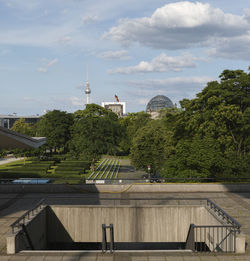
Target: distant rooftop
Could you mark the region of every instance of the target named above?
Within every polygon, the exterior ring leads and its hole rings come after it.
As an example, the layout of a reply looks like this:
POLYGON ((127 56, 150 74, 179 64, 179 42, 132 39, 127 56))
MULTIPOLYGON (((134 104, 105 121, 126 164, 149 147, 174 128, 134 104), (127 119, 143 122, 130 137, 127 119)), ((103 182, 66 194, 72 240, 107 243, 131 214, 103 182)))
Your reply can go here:
POLYGON ((157 95, 151 99, 147 105, 146 110, 148 112, 157 112, 161 109, 168 108, 173 108, 174 106, 171 100, 167 97, 163 95, 157 95))
POLYGON ((34 137, 34 138, 15 132, 8 129, 0 126, 0 148, 10 149, 13 148, 37 148, 41 146, 46 143, 46 138, 44 137, 34 137))

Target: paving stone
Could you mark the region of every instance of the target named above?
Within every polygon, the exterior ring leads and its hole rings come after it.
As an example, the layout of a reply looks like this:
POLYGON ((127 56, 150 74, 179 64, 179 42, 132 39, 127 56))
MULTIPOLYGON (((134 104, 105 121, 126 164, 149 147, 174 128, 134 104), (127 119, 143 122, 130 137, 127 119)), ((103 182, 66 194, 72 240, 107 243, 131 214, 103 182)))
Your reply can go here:
POLYGON ((184 260, 182 256, 170 256, 172 257, 166 256, 166 260, 169 261, 183 261, 184 260))
POLYGON ((44 261, 62 261, 63 256, 59 256, 53 255, 55 256, 45 256, 44 261))
POLYGON ((78 256, 74 255, 76 256, 63 256, 62 261, 79 261, 80 258, 79 254, 78 256))
POLYGON ((96 261, 99 259, 97 258, 99 257, 95 256, 81 255, 79 261, 96 261))
POLYGON ((45 256, 39 255, 41 256, 35 255, 37 256, 29 256, 27 260, 28 261, 43 261, 45 258, 45 256))
POLYGON ((248 255, 249 256, 243 255, 241 256, 235 256, 235 260, 240 261, 249 261, 250 260, 250 256, 248 255))
POLYGON ((114 257, 112 255, 106 256, 99 255, 97 261, 113 261, 114 257))
POLYGON ((185 261, 200 261, 201 260, 200 257, 196 256, 184 256, 183 259, 185 261))
POLYGON ((133 257, 132 255, 131 260, 134 261, 148 261, 148 258, 145 256, 141 257, 139 256, 135 256, 133 257))
POLYGON ((130 261, 131 260, 130 255, 121 255, 123 256, 119 255, 114 255, 114 259, 112 260, 117 261, 130 261))
POLYGON ((148 260, 151 261, 166 261, 166 257, 164 256, 148 256, 148 260))
POLYGON ((3 261, 9 261, 11 257, 12 256, 4 256, 0 255, 0 260, 3 261))
POLYGON ((29 257, 25 256, 15 255, 16 256, 12 256, 10 260, 11 261, 27 261, 27 258, 29 257))
POLYGON ((216 256, 212 256, 211 255, 207 256, 201 256, 200 259, 202 261, 218 261, 218 258, 216 256))

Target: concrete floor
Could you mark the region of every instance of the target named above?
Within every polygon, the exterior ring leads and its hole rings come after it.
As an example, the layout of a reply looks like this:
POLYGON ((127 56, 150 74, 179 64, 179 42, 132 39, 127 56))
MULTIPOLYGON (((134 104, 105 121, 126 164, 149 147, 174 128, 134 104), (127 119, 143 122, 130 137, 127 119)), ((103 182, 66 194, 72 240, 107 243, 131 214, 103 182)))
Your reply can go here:
POLYGON ((133 193, 111 194, 106 193, 74 194, 37 194, 0 194, 0 261, 47 261, 51 260, 74 261, 95 261, 124 260, 137 261, 152 260, 159 261, 163 260, 168 261, 197 261, 204 261, 208 260, 223 261, 250 261, 250 193, 160 193, 133 193), (149 252, 123 253, 117 252, 111 255, 98 253, 67 254, 62 252, 54 254, 23 254, 21 253, 11 256, 6 255, 6 248, 5 237, 10 230, 9 225, 12 223, 26 211, 36 204, 42 198, 46 198, 48 204, 85 204, 89 205, 110 204, 128 205, 132 204, 136 201, 140 204, 167 204, 168 199, 193 198, 209 198, 222 208, 242 225, 242 232, 246 235, 247 251, 245 255, 227 254, 223 255, 219 254, 195 254, 191 253, 181 254, 162 252, 149 252))

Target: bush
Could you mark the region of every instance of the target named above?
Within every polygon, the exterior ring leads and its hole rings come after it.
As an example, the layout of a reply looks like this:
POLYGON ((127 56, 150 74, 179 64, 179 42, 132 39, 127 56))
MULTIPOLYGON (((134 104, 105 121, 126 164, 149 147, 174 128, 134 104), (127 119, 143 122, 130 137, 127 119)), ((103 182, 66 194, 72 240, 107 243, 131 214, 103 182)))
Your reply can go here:
POLYGON ((36 173, 29 173, 13 172, 0 172, 0 178, 5 179, 10 179, 27 178, 41 178, 42 176, 42 174, 36 173))
MULTIPOLYGON (((75 170, 77 171, 73 170, 68 170, 62 171, 64 170, 58 170, 60 171, 56 171, 55 174, 58 175, 58 174, 61 175, 65 176, 66 174, 66 176, 69 175, 78 175, 82 172, 75 170)), ((53 173, 52 175, 54 175, 53 173)))

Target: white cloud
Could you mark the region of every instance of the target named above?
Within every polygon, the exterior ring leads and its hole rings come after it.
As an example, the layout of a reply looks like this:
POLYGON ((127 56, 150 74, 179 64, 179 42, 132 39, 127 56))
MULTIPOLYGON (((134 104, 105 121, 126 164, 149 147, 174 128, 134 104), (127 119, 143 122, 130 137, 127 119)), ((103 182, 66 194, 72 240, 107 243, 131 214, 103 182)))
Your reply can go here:
POLYGON ((81 98, 73 96, 74 97, 70 97, 70 101, 73 106, 83 106, 84 102, 83 98, 81 98))
POLYGON ((50 67, 51 67, 58 63, 58 59, 56 58, 54 59, 53 59, 47 62, 47 64, 45 64, 45 66, 38 68, 38 71, 42 73, 47 73, 49 68, 50 67))
POLYGON ((217 46, 212 48, 207 51, 208 55, 215 57, 225 58, 229 59, 240 60, 238 59, 250 61, 250 32, 249 35, 236 37, 232 39, 228 39, 226 38, 221 40, 217 45, 217 46))
POLYGON ((60 44, 66 44, 72 41, 72 37, 68 36, 64 36, 62 37, 61 37, 56 41, 60 44))
POLYGON ((181 56, 168 56, 164 53, 161 53, 160 55, 151 60, 151 62, 141 61, 138 65, 134 66, 126 67, 122 67, 112 70, 107 71, 111 74, 116 74, 118 73, 123 74, 144 73, 160 72, 177 71, 175 72, 181 71, 185 68, 191 68, 195 67, 195 60, 197 59, 190 54, 188 54, 181 56))
POLYGON ((100 58, 114 60, 126 60, 131 59, 131 56, 129 56, 128 51, 124 50, 120 50, 116 51, 107 51, 102 53, 97 56, 100 58))
POLYGON ((212 43, 216 44, 217 40, 224 37, 229 38, 245 35, 250 28, 250 25, 246 15, 239 16, 228 13, 224 13, 221 9, 211 7, 210 5, 198 2, 193 2, 183 1, 185 2, 180 2, 168 4, 156 10, 151 17, 147 17, 132 19, 123 19, 119 21, 119 25, 111 28, 108 32, 104 33, 103 38, 119 42, 126 45, 133 43, 138 43, 145 46, 162 49, 181 49, 199 45, 203 46, 212 43))
POLYGON ((156 95, 165 95, 169 97, 169 98, 174 97, 176 103, 184 98, 194 98, 196 94, 202 90, 206 85, 207 83, 216 79, 206 76, 195 76, 193 77, 176 77, 165 79, 150 79, 133 81, 129 81, 125 83, 129 87, 126 92, 128 97, 133 97, 133 102, 136 103, 142 102, 146 100, 148 101, 156 95))
POLYGON ((56 58, 48 62, 47 67, 50 67, 56 64, 57 62, 58 64, 58 59, 56 58))
POLYGON ((96 15, 87 15, 82 17, 82 22, 84 25, 93 23, 97 21, 98 20, 98 16, 96 15))
POLYGON ((39 1, 35 0, 24 1, 14 0, 9 0, 4 2, 7 2, 4 4, 10 8, 17 9, 32 10, 36 9, 41 6, 40 5, 39 1))
POLYGON ((141 88, 152 89, 152 90, 157 87, 158 88, 162 89, 163 88, 165 89, 171 86, 171 87, 176 86, 182 85, 183 86, 182 89, 186 88, 184 87, 185 85, 196 84, 205 84, 210 81, 214 80, 213 78, 206 76, 194 76, 192 77, 175 77, 164 79, 154 79, 139 81, 128 81, 127 83, 131 86, 138 88, 141 88))
POLYGON ((42 73, 44 73, 48 72, 48 69, 43 67, 39 67, 41 68, 38 68, 38 71, 42 73))

